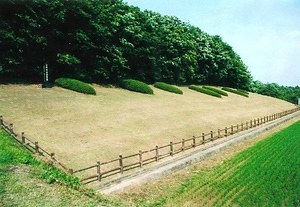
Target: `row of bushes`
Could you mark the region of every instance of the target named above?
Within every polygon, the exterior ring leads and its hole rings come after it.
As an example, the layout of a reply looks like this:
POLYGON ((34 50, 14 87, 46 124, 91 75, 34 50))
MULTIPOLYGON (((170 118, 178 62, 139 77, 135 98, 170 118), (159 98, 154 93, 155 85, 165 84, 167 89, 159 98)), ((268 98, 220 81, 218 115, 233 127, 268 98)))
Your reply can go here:
POLYGON ((221 94, 218 93, 211 90, 199 87, 194 85, 190 85, 189 88, 189 89, 194 90, 198 92, 199 92, 209 95, 221 98, 221 94))
POLYGON ((207 86, 203 86, 202 88, 210 90, 220 94, 220 95, 227 96, 229 95, 225 92, 219 89, 207 86))
MULTIPOLYGON (((55 80, 56 85, 65 88, 79 92, 87 94, 91 94, 96 95, 96 92, 94 88, 88 84, 75 79, 67 78, 59 78, 55 80)), ((241 90, 232 89, 227 87, 223 87, 222 90, 215 88, 207 86, 203 86, 202 88, 194 85, 189 85, 189 89, 206 94, 217 97, 221 98, 223 94, 223 96, 228 96, 228 95, 225 91, 226 91, 238 94, 247 97, 249 93, 245 91, 241 90)), ((153 91, 147 84, 137 80, 130 79, 126 79, 122 81, 121 86, 122 87, 131 91, 139 92, 147 94, 153 94, 154 92, 153 91)), ((154 87, 170 92, 177 94, 183 94, 183 91, 176 87, 166 83, 160 82, 155 82, 154 87)))
POLYGON ((247 97, 249 97, 249 93, 247 92, 241 91, 243 90, 238 90, 226 87, 223 87, 222 90, 223 90, 233 93, 247 97))

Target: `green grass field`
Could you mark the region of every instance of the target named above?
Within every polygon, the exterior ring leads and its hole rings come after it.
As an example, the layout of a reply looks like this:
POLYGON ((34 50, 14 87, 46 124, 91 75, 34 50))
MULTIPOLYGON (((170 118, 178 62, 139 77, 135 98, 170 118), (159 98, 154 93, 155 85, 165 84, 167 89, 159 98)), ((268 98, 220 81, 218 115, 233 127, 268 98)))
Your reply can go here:
POLYGON ((153 206, 300 206, 300 142, 300 120, 289 127, 259 142, 252 147, 240 153, 233 158, 216 167, 211 171, 200 171, 190 180, 186 182, 172 195, 167 196, 156 202, 153 206))

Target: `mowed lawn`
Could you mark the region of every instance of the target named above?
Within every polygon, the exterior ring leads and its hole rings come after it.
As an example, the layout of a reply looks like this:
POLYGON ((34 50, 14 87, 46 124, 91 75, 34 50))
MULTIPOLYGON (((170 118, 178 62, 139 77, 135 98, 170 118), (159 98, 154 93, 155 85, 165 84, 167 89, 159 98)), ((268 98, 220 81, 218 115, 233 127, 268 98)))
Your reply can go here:
POLYGON ((249 98, 229 93, 228 97, 218 98, 199 93, 191 90, 186 87, 178 87, 183 91, 183 95, 174 94, 152 87, 155 95, 147 95, 116 88, 107 88, 97 85, 93 85, 97 92, 96 96, 83 94, 56 87, 49 89, 42 89, 40 85, 0 85, 0 113, 8 123, 13 121, 16 133, 25 132, 26 136, 35 141, 50 152, 54 152, 59 159, 69 167, 76 169, 95 164, 97 160, 104 161, 117 158, 119 154, 127 155, 135 153, 139 150, 145 150, 166 144, 172 141, 177 141, 212 130, 262 117, 294 108, 293 104, 269 97, 251 93, 249 98))

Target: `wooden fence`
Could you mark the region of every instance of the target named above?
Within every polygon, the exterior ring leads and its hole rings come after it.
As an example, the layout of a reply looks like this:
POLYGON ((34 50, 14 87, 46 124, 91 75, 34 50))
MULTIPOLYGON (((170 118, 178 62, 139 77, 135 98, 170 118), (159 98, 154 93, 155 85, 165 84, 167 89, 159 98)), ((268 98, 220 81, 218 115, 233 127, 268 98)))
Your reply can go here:
POLYGON ((14 127, 13 123, 7 123, 3 118, 3 116, 0 116, 0 128, 7 132, 9 134, 18 142, 21 144, 31 152, 37 154, 44 156, 49 158, 55 163, 62 169, 66 172, 68 173, 72 173, 72 170, 68 168, 63 164, 55 157, 55 153, 50 153, 46 150, 40 146, 38 142, 32 140, 25 136, 25 134, 23 131, 20 136, 14 131, 14 127))
POLYGON ((104 162, 97 161, 96 164, 82 169, 74 170, 70 170, 71 174, 76 174, 80 172, 87 171, 92 169, 95 172, 91 175, 86 177, 80 178, 82 182, 88 183, 96 181, 100 181, 105 178, 118 174, 122 174, 127 171, 137 168, 141 168, 145 165, 149 164, 185 151, 215 140, 232 135, 236 133, 256 127, 266 123, 277 119, 295 112, 300 110, 300 107, 294 109, 252 120, 240 124, 234 125, 220 129, 216 131, 211 131, 208 133, 203 133, 199 136, 194 136, 188 139, 183 139, 177 142, 171 142, 163 146, 156 146, 149 150, 144 151, 140 150, 140 151, 134 154, 125 156, 121 155, 115 159, 104 162))
POLYGON ((1 128, 8 133, 17 141, 33 153, 36 153, 48 157, 61 167, 64 171, 73 175, 77 174, 80 172, 93 170, 92 175, 81 178, 81 182, 88 183, 96 181, 100 181, 105 178, 118 174, 122 174, 127 171, 137 168, 141 168, 145 165, 149 164, 185 151, 215 140, 232 135, 236 133, 256 127, 266 123, 272 121, 300 110, 300 107, 297 108, 268 116, 248 121, 240 124, 234 125, 206 133, 202 133, 201 135, 192 137, 188 139, 183 139, 177 142, 171 142, 163 146, 156 146, 149 150, 143 151, 141 150, 135 154, 124 156, 120 155, 115 159, 104 162, 97 161, 96 164, 82 169, 75 170, 68 168, 57 159, 54 153, 50 153, 41 147, 38 142, 36 142, 26 137, 23 131, 20 136, 14 132, 14 128, 12 123, 7 123, 0 115, 0 128, 1 128))

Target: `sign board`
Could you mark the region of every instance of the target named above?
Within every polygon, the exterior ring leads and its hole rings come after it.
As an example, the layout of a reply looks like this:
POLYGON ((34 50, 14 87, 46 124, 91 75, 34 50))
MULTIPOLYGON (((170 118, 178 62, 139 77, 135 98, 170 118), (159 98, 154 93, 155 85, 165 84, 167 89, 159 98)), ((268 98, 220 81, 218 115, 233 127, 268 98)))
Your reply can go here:
POLYGON ((47 63, 43 65, 43 72, 44 78, 44 82, 42 86, 42 88, 52 88, 52 85, 49 81, 49 68, 47 63))
POLYGON ((300 98, 298 98, 298 104, 300 107, 300 98))

